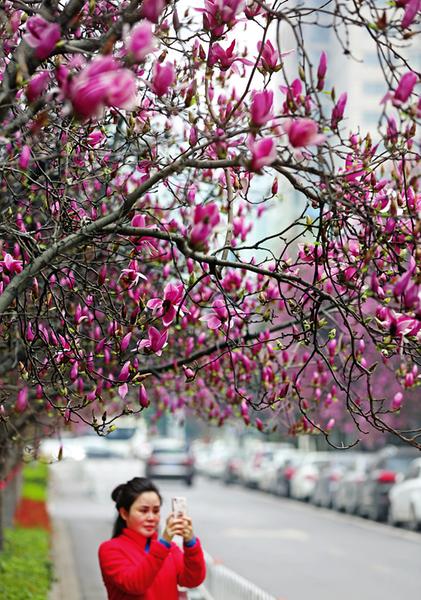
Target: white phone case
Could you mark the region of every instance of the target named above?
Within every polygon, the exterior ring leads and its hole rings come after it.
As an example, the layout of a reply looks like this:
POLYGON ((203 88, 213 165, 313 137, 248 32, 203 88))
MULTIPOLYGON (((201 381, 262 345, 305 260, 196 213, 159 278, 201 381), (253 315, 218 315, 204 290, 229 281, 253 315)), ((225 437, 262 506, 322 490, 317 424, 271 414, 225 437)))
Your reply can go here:
POLYGON ((187 509, 187 501, 185 497, 173 497, 172 500, 172 509, 173 513, 177 516, 182 516, 186 515, 187 509))

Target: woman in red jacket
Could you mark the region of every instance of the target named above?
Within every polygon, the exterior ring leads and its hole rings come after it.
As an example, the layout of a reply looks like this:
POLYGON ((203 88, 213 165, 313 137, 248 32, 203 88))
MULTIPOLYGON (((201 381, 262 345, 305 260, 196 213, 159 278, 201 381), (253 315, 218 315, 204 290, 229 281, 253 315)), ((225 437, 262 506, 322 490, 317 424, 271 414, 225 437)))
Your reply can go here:
POLYGON ((178 600, 178 585, 190 588, 198 586, 203 582, 206 572, 204 558, 199 539, 194 536, 191 519, 187 517, 176 517, 173 513, 168 516, 162 536, 158 536, 162 498, 156 486, 148 479, 137 477, 116 487, 111 496, 119 513, 114 526, 112 539, 102 543, 99 549, 99 561, 109 600, 178 600), (183 551, 171 541, 176 534, 183 537, 183 551))

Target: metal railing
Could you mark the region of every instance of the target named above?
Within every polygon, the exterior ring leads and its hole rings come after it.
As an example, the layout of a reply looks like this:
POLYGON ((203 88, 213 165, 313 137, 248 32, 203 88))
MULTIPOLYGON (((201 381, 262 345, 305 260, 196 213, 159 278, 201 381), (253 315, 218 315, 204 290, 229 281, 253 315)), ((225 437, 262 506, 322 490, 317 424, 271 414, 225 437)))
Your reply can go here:
POLYGON ((205 554, 207 569, 207 575, 204 583, 199 589, 189 591, 188 596, 189 600, 277 600, 272 596, 254 584, 223 565, 215 562, 209 555, 205 554))

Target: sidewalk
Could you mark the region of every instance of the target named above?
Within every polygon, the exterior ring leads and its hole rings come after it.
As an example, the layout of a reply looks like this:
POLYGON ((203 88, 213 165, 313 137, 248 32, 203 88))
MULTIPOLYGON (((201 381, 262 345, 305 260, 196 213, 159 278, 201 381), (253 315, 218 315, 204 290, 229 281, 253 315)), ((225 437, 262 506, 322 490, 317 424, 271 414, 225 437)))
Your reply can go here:
POLYGON ((49 595, 49 600, 82 600, 81 590, 79 584, 79 579, 77 575, 70 536, 65 521, 54 518, 52 520, 52 554, 54 579, 54 583, 49 595))

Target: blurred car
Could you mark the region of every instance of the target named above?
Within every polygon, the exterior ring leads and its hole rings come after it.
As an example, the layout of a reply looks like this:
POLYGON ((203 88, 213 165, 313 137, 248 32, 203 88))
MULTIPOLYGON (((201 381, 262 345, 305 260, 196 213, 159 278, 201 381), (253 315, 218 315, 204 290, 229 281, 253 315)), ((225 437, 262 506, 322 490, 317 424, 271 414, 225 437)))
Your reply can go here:
POLYGON ((201 473, 212 479, 222 479, 224 474, 226 463, 233 451, 233 446, 228 445, 224 440, 216 440, 209 445, 206 457, 206 459, 201 466, 201 473))
POLYGON ((406 447, 388 447, 378 453, 377 457, 369 469, 365 481, 363 482, 358 506, 358 514, 368 517, 374 520, 384 521, 388 519, 389 503, 389 492, 394 484, 403 478, 413 459, 419 456, 419 451, 414 448, 406 447))
POLYGON ((328 465, 321 469, 310 500, 314 505, 327 508, 331 508, 334 503, 334 499, 338 490, 339 484, 348 469, 353 466, 356 459, 357 453, 350 451, 343 450, 336 452, 332 452, 328 465))
POLYGON ((389 523, 396 525, 407 525, 414 530, 421 530, 421 458, 417 458, 411 463, 407 472, 403 480, 393 486, 389 493, 390 506, 389 509, 389 523))
POLYGON ((180 479, 185 481, 188 486, 193 485, 194 475, 194 457, 187 445, 183 440, 168 438, 159 438, 151 441, 151 449, 150 454, 146 461, 145 474, 147 478, 156 479, 160 478, 171 479, 180 479))
POLYGON ((355 459, 353 463, 340 479, 335 493, 332 500, 333 508, 341 512, 345 512, 349 514, 355 514, 358 508, 361 491, 364 482, 367 476, 368 470, 371 463, 376 455, 372 453, 360 453, 355 459))
POLYGON ((226 460, 222 476, 222 481, 227 485, 240 482, 241 478, 242 468, 244 461, 244 448, 238 448, 233 450, 226 460))
POLYGON ((284 464, 277 469, 274 493, 279 496, 288 497, 290 496, 290 482, 297 469, 304 459, 307 453, 301 450, 296 450, 293 454, 288 457, 284 464))
POLYGON ((285 448, 280 448, 274 452, 272 456, 266 459, 263 463, 261 468, 260 477, 258 485, 261 490, 270 493, 277 493, 278 479, 278 472, 288 464, 290 464, 291 460, 299 451, 292 447, 283 447, 285 448))
POLYGON ((308 501, 312 495, 321 469, 329 464, 330 457, 328 452, 308 452, 299 466, 291 478, 290 483, 290 496, 295 499, 308 501))
POLYGON ((123 458, 146 458, 149 452, 149 446, 147 439, 146 425, 144 420, 130 416, 126 417, 122 416, 115 421, 115 428, 103 438, 111 454, 123 458))
POLYGON ((267 442, 269 443, 262 443, 251 447, 245 450, 245 458, 241 468, 241 483, 247 487, 257 489, 259 486, 263 470, 262 469, 265 462, 272 460, 275 453, 279 446, 273 443, 267 442))

